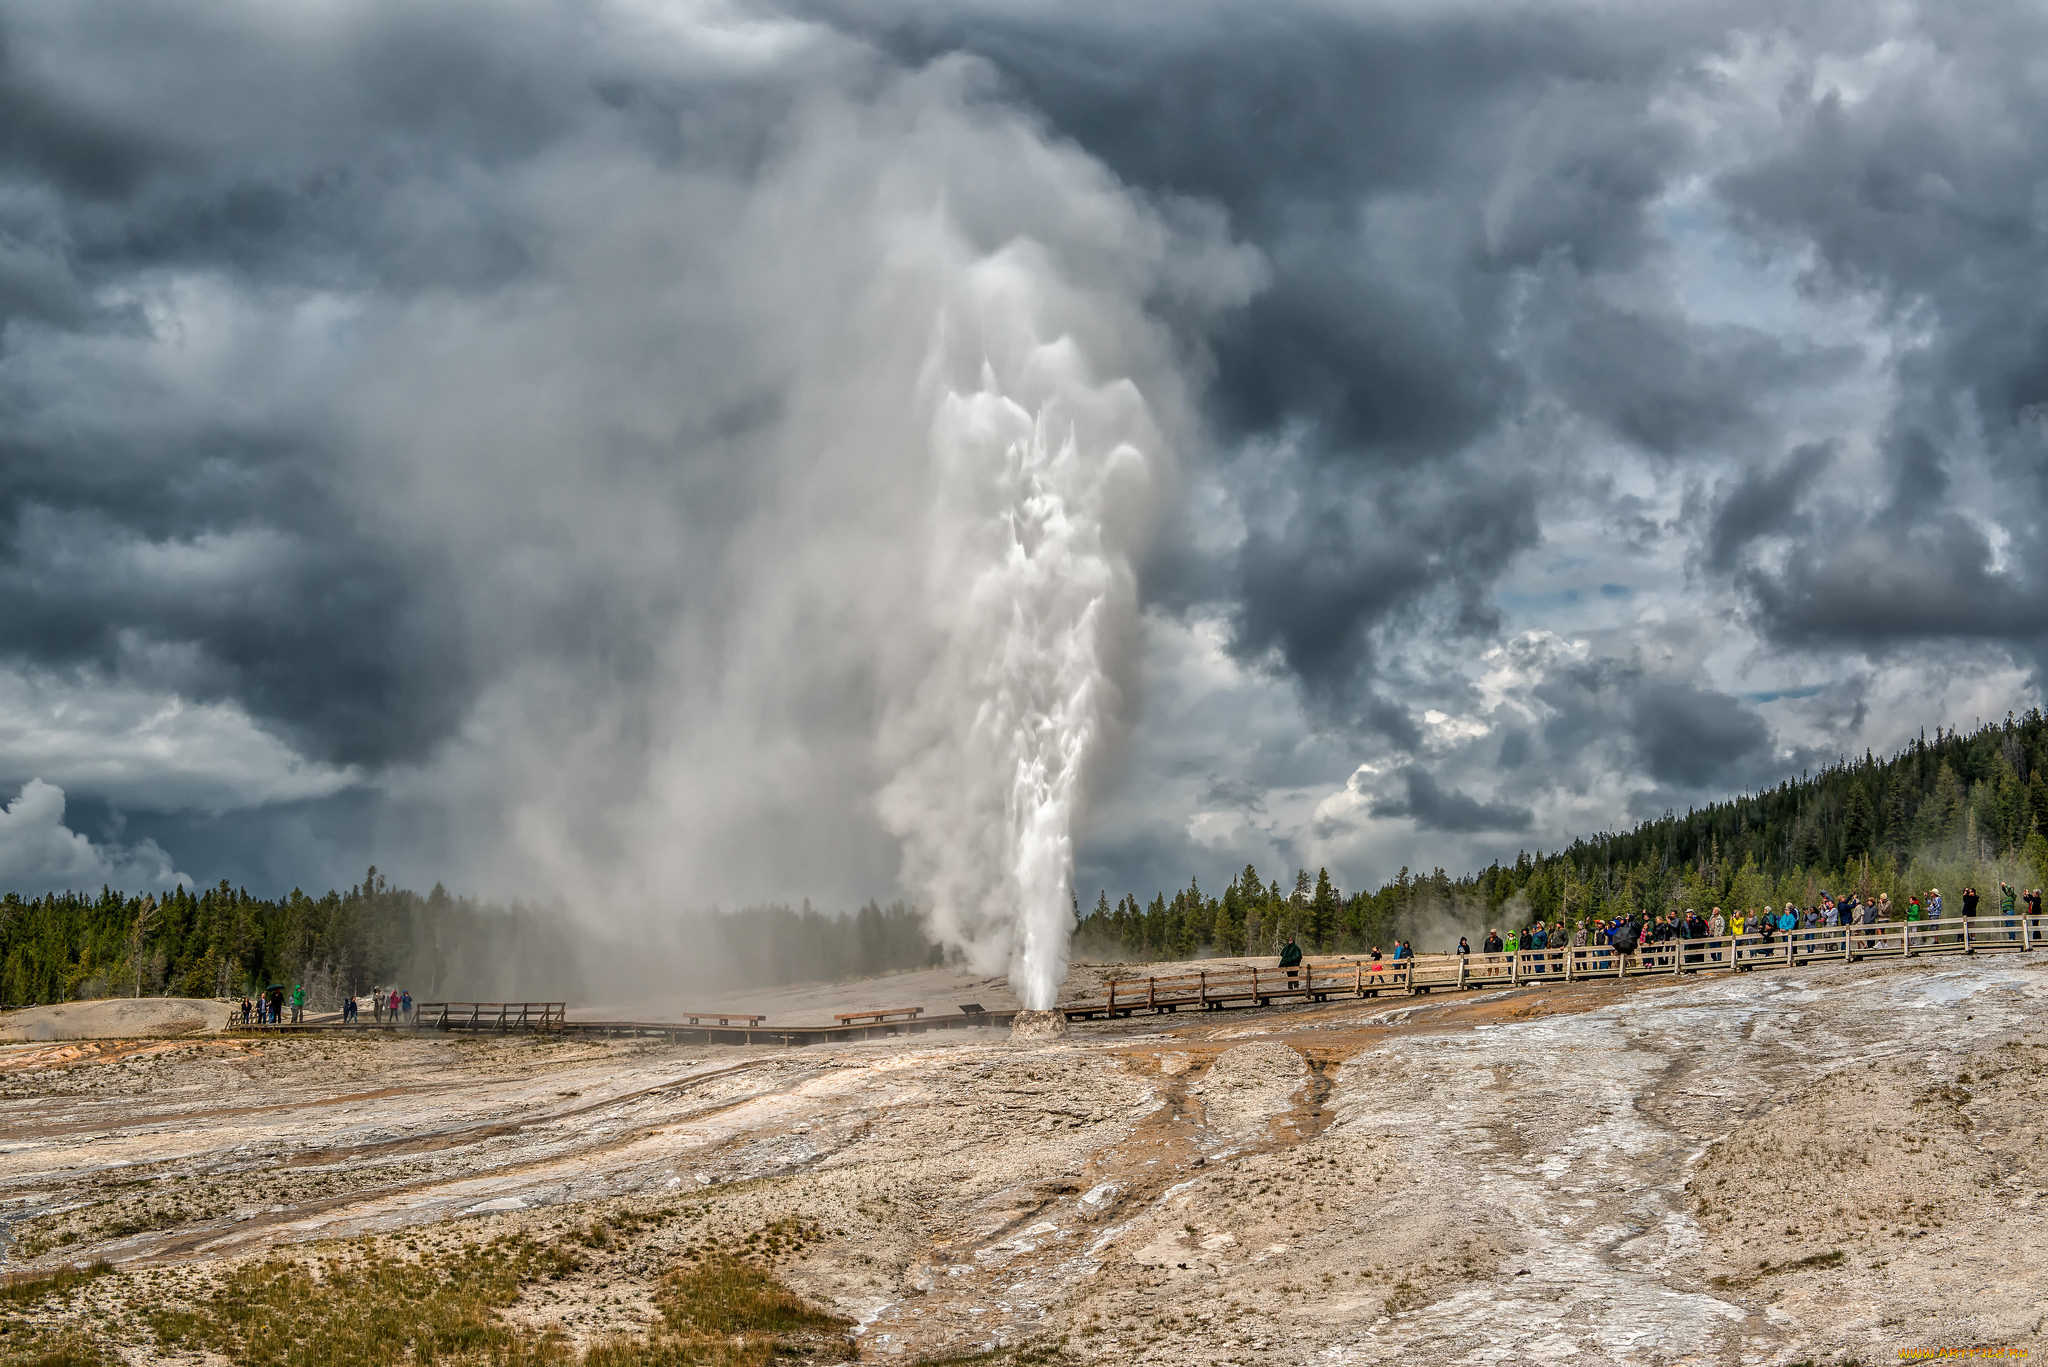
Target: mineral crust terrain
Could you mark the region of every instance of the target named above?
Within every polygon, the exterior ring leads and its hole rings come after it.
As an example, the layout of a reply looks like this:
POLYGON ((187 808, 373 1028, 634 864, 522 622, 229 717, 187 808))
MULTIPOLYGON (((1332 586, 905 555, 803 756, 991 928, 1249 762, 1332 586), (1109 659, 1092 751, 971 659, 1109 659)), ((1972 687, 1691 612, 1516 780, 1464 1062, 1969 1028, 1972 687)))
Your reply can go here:
POLYGON ((256 1271, 311 1295, 362 1268, 417 1265, 454 1286, 461 1258, 490 1253, 486 1327, 533 1336, 557 1362, 623 1362, 676 1319, 679 1268, 749 1264, 817 1313, 810 1339, 681 1360, 1107 1363, 1878 1363, 1936 1349, 2048 1350, 2048 1138, 2048 964, 2017 954, 1450 994, 1088 1022, 1021 1041, 993 1028, 798 1048, 679 1047, 650 1041, 417 1034, 63 1040, 0 1045, 0 1264, 14 1281, 0 1307, 0 1361, 177 1362, 268 1362, 254 1328, 222 1308, 256 1271))

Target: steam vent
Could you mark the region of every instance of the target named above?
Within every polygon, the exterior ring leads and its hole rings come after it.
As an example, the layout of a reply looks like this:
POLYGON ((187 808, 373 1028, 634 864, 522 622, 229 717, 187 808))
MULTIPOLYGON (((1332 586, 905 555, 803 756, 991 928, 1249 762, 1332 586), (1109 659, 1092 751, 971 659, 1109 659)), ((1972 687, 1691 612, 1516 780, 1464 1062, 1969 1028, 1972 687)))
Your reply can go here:
POLYGON ((1015 1016, 1012 1023, 1011 1039, 1021 1041, 1032 1041, 1066 1036, 1069 1032, 1067 1017, 1063 1011, 1055 1010, 1021 1010, 1015 1016))

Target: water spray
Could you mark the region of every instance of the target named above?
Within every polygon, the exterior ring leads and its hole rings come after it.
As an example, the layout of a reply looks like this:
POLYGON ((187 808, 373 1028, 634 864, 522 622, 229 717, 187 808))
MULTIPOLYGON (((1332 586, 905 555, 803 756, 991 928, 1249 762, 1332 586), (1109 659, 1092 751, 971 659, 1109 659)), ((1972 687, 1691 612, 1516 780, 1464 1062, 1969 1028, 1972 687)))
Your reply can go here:
MULTIPOLYGON (((904 842, 904 881, 926 898, 938 937, 962 948, 980 972, 1007 972, 1027 1010, 1053 1008, 1071 951, 1073 843, 1091 769, 1118 714, 1138 621, 1132 557, 1147 521, 1158 438, 1144 400, 1128 381, 1097 382, 1075 342, 1065 337, 1008 349, 1008 363, 984 358, 977 388, 942 392, 935 405, 931 441, 936 490, 926 582, 929 607, 941 646, 913 700, 886 730, 908 754, 880 796, 882 819, 904 842)), ((1004 268, 982 302, 1000 314, 1026 283, 1004 268)), ((1020 306, 1011 326, 1029 318, 1020 306)))

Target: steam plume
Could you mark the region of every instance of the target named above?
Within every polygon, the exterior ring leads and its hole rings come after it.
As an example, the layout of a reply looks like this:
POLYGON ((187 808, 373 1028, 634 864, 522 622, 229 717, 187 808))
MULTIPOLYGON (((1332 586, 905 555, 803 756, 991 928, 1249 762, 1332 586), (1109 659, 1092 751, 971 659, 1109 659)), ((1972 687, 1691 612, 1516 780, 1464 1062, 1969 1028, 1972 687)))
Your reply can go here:
POLYGON ((1073 337, 1037 341, 1030 313, 1038 286, 1036 252, 1006 252, 971 272, 968 291, 978 328, 946 327, 937 346, 957 347, 963 337, 999 339, 1005 374, 985 358, 977 390, 942 394, 931 426, 935 496, 925 588, 927 617, 941 645, 931 672, 912 697, 891 708, 884 744, 905 757, 880 797, 884 822, 904 843, 904 880, 928 898, 934 930, 986 971, 1008 969, 1028 1009, 1051 1007, 1067 964, 1074 829, 1090 765, 1114 719, 1122 689, 1117 668, 1137 623, 1131 540, 1143 526, 1160 439, 1142 396, 1127 379, 1097 383, 1073 337))
MULTIPOLYGON (((740 174, 553 165, 540 204, 570 206, 537 241, 555 244, 541 268, 569 284, 474 309, 392 319, 375 349, 373 448, 392 452, 418 534, 471 564, 469 610, 507 666, 486 688, 465 738, 420 779, 437 806, 465 814, 456 831, 474 886, 540 882, 613 933, 672 922, 677 910, 772 900, 847 907, 901 893, 928 910, 934 934, 986 972, 1010 972, 1028 1003, 1049 1004, 1066 964, 1073 848, 1089 786, 1130 707, 1138 621, 1134 570, 1170 472, 1166 457, 1194 428, 1185 375, 1193 350, 1161 317, 1193 318, 1244 299, 1260 280, 1257 257, 1230 246, 1215 216, 1143 204, 1093 160, 986 93, 979 64, 949 60, 867 87, 867 71, 794 110, 765 159, 740 174), (546 564, 548 601, 526 591, 526 562, 546 564)), ((679 988, 715 964, 668 968, 679 988)))

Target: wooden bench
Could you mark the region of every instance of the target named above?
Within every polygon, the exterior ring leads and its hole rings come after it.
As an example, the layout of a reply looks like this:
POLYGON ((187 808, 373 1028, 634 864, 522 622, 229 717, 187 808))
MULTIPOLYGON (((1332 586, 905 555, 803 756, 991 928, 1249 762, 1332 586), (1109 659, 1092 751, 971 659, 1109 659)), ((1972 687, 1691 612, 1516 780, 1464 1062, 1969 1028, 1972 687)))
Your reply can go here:
POLYGON ((766 1015, 716 1011, 681 1012, 682 1022, 693 1026, 712 1023, 722 1026, 732 1025, 755 1026, 766 1020, 766 1015))
POLYGON ((923 1007, 898 1007, 866 1010, 835 1014, 835 1020, 842 1026, 868 1023, 880 1024, 895 1020, 913 1020, 923 1014, 923 1007))

